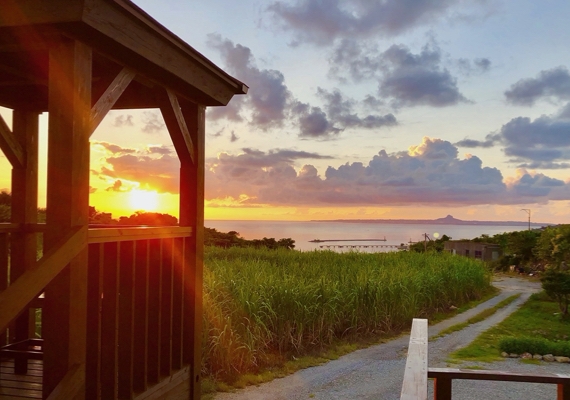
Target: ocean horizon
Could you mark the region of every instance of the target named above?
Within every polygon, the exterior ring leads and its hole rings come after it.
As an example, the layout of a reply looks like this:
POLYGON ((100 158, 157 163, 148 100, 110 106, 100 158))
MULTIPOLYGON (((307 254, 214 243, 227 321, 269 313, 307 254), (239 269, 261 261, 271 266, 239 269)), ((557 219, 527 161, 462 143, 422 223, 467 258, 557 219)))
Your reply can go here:
MULTIPOLYGON (((526 230, 524 226, 501 225, 471 225, 411 223, 377 223, 352 221, 348 222, 332 221, 292 221, 238 220, 205 220, 205 226, 222 232, 237 231, 241 237, 250 240, 266 237, 275 239, 288 238, 295 240, 295 249, 305 251, 322 250, 331 245, 342 245, 344 250, 351 246, 376 246, 380 245, 397 246, 411 242, 423 242, 425 233, 432 239, 446 235, 454 240, 465 239, 471 239, 486 234, 490 236, 501 233, 526 230), (341 241, 339 242, 311 242, 312 240, 329 241, 341 241)), ((394 247, 360 247, 359 251, 373 252, 394 251, 394 247)))

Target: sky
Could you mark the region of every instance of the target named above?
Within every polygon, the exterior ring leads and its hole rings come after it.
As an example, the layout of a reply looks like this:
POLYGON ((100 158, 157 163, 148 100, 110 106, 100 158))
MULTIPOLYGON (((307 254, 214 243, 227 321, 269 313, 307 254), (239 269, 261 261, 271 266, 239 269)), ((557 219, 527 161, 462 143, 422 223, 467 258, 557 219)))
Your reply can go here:
MULTIPOLYGON (((267 0, 213 0, 206 2, 175 0, 137 0, 133 1, 171 31, 250 88, 247 96, 236 96, 227 107, 208 108, 206 130, 206 219, 310 220, 315 219, 438 218, 450 214, 459 219, 527 221, 529 208, 534 222, 570 223, 570 49, 568 45, 570 4, 567 0, 267 0)), ((159 112, 155 110, 112 111, 91 138, 91 204, 118 217, 140 209, 177 214, 179 163, 159 112)), ((10 187, 9 163, 0 155, 0 189, 10 187)), ((42 115, 41 126, 44 131, 48 116, 42 115)), ((40 195, 45 196, 45 184, 40 181, 40 195)), ((4 109, 0 111, 9 123, 9 113, 4 109)), ((45 152, 45 135, 39 146, 45 152)))

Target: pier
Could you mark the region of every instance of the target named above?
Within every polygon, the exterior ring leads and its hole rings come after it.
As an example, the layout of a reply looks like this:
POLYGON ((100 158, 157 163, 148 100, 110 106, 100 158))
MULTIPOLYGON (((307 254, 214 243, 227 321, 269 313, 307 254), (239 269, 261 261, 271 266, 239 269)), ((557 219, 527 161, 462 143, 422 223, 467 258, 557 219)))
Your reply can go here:
POLYGON ((324 249, 333 249, 340 248, 354 249, 371 248, 387 248, 403 250, 407 250, 409 246, 403 245, 405 246, 399 245, 389 245, 385 244, 381 245, 372 244, 374 245, 319 245, 319 248, 324 249))
POLYGON ((386 237, 385 237, 381 239, 376 238, 374 239, 328 239, 324 240, 318 239, 310 240, 309 242, 317 243, 330 242, 365 242, 363 241, 370 242, 375 242, 380 241, 384 242, 387 241, 386 237))

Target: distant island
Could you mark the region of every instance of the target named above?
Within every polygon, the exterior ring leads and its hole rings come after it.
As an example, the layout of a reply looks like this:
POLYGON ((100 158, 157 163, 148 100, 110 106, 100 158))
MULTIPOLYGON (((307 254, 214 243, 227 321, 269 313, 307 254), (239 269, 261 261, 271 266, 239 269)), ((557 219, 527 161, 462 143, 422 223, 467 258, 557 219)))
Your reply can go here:
MULTIPOLYGON (((334 222, 357 223, 374 223, 397 224, 421 224, 432 225, 436 224, 445 225, 474 225, 497 226, 528 226, 528 221, 487 221, 465 220, 457 219, 450 215, 445 216, 447 217, 434 219, 348 219, 326 220, 311 220, 311 222, 334 222)), ((531 222, 531 227, 538 227, 555 225, 557 224, 545 223, 531 222)))

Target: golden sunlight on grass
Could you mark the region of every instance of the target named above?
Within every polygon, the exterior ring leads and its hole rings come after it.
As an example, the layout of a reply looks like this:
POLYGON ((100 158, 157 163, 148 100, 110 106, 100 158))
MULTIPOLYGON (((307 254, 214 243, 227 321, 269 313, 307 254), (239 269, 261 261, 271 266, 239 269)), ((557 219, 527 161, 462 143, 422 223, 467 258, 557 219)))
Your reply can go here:
POLYGON ((131 206, 134 210, 151 211, 155 211, 158 206, 158 195, 156 191, 149 191, 143 190, 135 189, 130 191, 129 196, 129 201, 131 206))

